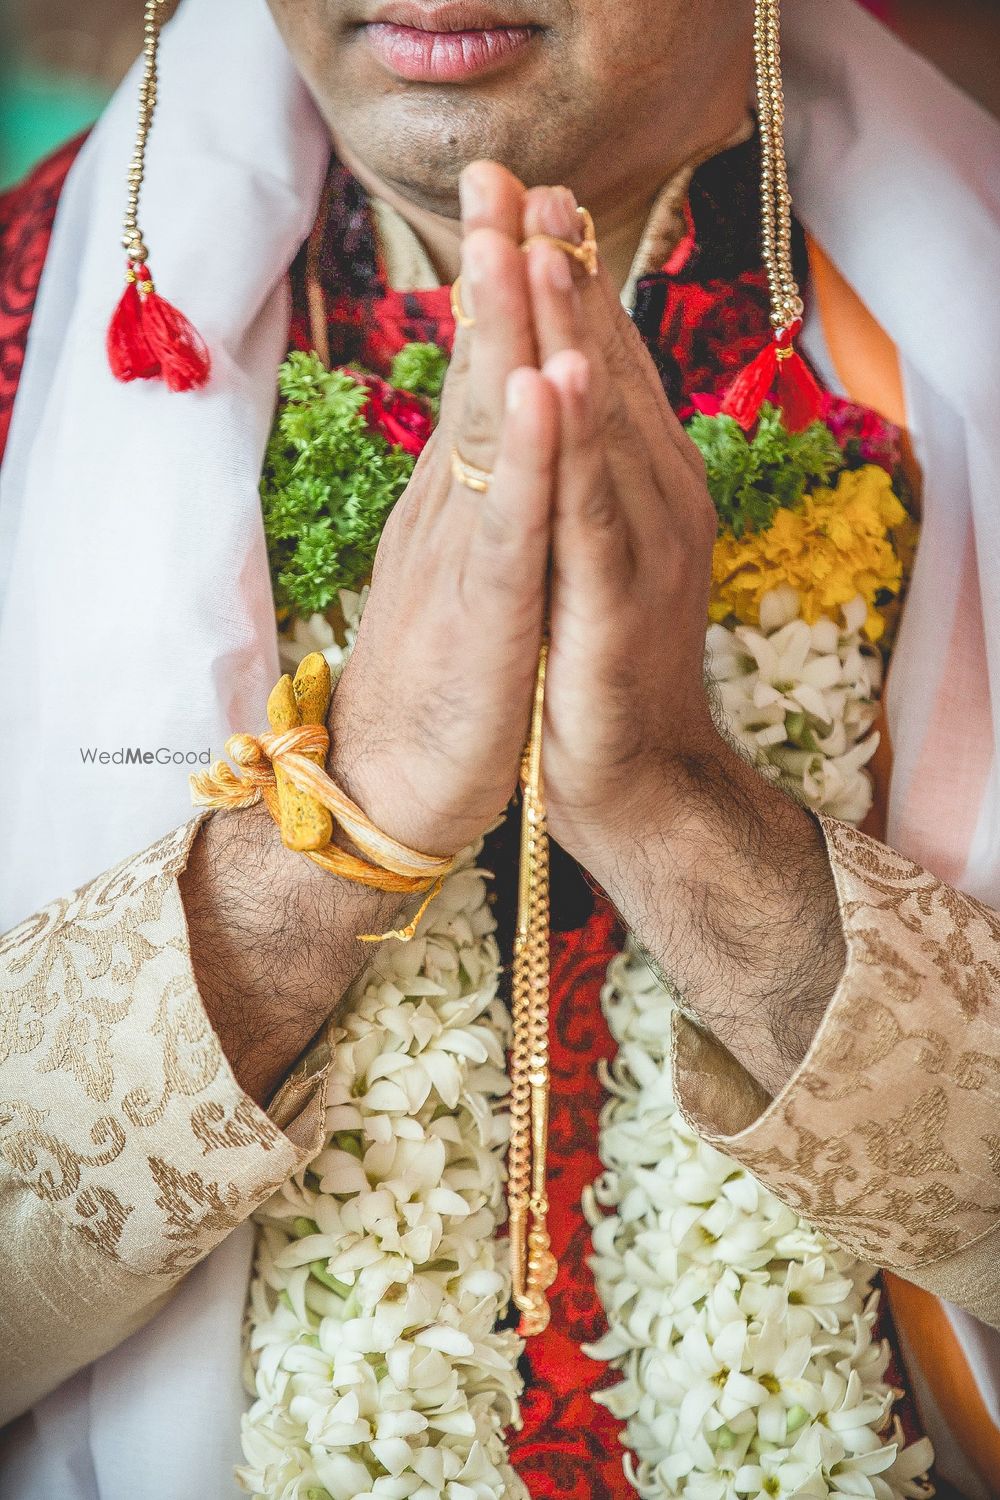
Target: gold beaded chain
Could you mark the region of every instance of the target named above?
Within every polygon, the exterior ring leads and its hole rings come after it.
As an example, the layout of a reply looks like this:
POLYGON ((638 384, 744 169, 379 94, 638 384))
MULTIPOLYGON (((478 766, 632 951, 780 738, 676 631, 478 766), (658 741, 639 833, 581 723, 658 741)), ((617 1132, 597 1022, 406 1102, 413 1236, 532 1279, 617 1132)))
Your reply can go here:
POLYGON ((513 968, 513 1028, 511 1048, 510 1137, 507 1184, 513 1301, 522 1314, 520 1332, 527 1337, 543 1332, 550 1320, 547 1294, 558 1272, 547 1229, 546 1161, 548 1134, 549 1073, 549 851, 541 767, 542 732, 548 647, 543 645, 538 664, 530 734, 521 767, 522 807, 517 924, 513 968))
POLYGON ((139 95, 139 110, 136 137, 128 173, 128 192, 126 213, 124 217, 122 245, 132 263, 145 264, 148 258, 148 251, 138 224, 139 201, 145 173, 147 144, 157 101, 158 55, 161 26, 161 10, 168 0, 145 0, 144 17, 143 72, 139 95))
POLYGON ((754 42, 761 162, 762 248, 771 301, 771 321, 776 331, 787 330, 803 316, 804 306, 794 274, 792 259, 792 199, 789 189, 784 140, 785 112, 780 49, 780 0, 755 0, 754 42))
MULTIPOLYGON (((548 1206, 546 1172, 549 1122, 549 940, 550 936, 549 845, 541 766, 548 642, 542 644, 538 662, 530 732, 521 763, 522 815, 519 862, 518 916, 514 947, 512 989, 513 1026, 510 1053, 510 1138, 507 1162, 507 1192, 513 1302, 521 1313, 520 1331, 525 1338, 545 1331, 551 1315, 547 1294, 558 1272, 547 1227, 548 1206)), ((589 278, 598 275, 598 253, 594 222, 588 210, 578 205, 581 240, 579 244, 548 234, 530 236, 521 247, 525 250, 538 239, 553 245, 581 264, 589 278)))

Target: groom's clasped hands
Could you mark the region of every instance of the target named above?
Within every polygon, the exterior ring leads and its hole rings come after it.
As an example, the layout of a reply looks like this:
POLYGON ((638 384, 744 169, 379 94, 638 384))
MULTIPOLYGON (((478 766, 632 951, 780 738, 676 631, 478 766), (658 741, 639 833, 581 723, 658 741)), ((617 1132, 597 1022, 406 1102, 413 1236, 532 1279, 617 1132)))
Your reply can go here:
POLYGON ((670 409, 654 366, 603 266, 595 276, 555 241, 581 242, 585 223, 568 188, 525 188, 503 168, 481 161, 462 175, 463 242, 456 339, 437 429, 386 528, 357 645, 333 701, 333 772, 381 827, 426 852, 452 853, 481 834, 505 806, 516 782, 543 632, 550 636, 544 770, 553 835, 601 878, 602 854, 647 830, 651 813, 667 821, 695 765, 719 746, 704 693, 703 650, 715 517, 698 454, 670 409))

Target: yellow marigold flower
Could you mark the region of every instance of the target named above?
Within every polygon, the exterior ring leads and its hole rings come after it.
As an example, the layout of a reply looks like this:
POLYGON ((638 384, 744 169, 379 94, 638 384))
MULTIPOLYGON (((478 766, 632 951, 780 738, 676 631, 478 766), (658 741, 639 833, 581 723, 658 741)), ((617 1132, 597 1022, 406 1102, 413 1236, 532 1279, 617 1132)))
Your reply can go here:
POLYGON ((802 617, 811 624, 823 615, 839 618, 839 609, 861 595, 869 608, 864 632, 871 641, 879 640, 886 625, 874 602, 880 593, 898 594, 904 575, 891 533, 908 522, 907 513, 893 491, 890 476, 881 468, 873 465, 842 473, 834 488, 818 488, 805 498, 799 510, 779 509, 768 529, 738 538, 726 532, 715 543, 710 617, 717 622, 735 618, 741 625, 758 626, 761 599, 768 591, 787 584, 799 592, 802 617))

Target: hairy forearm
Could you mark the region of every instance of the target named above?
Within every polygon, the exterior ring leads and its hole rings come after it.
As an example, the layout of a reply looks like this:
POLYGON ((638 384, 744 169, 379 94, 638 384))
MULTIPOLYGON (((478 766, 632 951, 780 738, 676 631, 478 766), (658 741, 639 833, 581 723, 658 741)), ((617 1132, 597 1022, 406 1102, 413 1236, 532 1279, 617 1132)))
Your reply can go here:
POLYGON ((267 1102, 305 1046, 331 1014, 356 974, 372 956, 373 945, 358 942, 358 933, 381 932, 393 926, 402 899, 335 878, 283 847, 274 824, 262 808, 208 817, 198 837, 180 884, 188 924, 193 967, 205 1008, 241 1086, 259 1103, 267 1102))
POLYGON ((843 972, 845 951, 835 886, 819 825, 808 813, 767 782, 720 739, 664 769, 661 793, 641 831, 628 840, 614 841, 590 866, 623 914, 648 954, 678 991, 682 1003, 771 1094, 778 1093, 802 1061, 843 972))

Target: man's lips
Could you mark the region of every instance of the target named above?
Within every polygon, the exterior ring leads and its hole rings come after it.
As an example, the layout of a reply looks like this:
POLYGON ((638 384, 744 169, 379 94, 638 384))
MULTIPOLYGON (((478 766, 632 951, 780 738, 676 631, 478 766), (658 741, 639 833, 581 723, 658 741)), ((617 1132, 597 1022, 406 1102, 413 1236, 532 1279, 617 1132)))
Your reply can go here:
POLYGON ((531 42, 539 29, 531 24, 514 23, 480 4, 457 0, 429 7, 405 3, 385 5, 363 29, 370 48, 383 66, 403 80, 412 82, 449 83, 462 82, 499 69, 515 59, 531 42))

